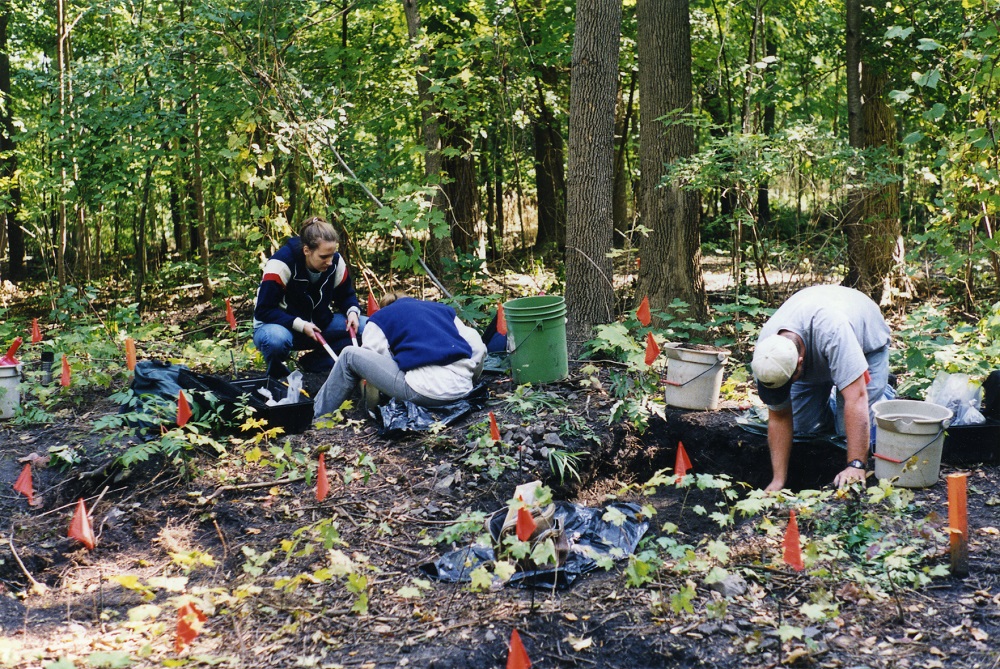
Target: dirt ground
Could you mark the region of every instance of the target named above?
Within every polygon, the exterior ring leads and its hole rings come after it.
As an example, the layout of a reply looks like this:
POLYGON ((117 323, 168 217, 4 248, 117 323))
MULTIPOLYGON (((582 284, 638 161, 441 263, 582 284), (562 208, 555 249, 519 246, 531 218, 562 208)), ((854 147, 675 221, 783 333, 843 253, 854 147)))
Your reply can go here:
MULTIPOLYGON (((0 516, 7 519, 0 555, 0 667, 122 666, 417 667, 504 667, 511 630, 517 629, 534 667, 772 667, 781 664, 824 667, 1000 667, 1000 516, 997 465, 969 465, 970 564, 968 577, 944 576, 919 589, 904 588, 882 600, 854 595, 841 583, 830 593, 839 611, 817 624, 796 611, 811 591, 828 587, 816 576, 790 570, 780 562, 778 541, 754 532, 749 520, 744 535, 758 557, 741 566, 748 588, 724 598, 696 581, 697 596, 690 608, 663 606, 695 577, 662 569, 643 587, 627 587, 626 560, 586 575, 564 591, 491 587, 483 591, 430 580, 419 567, 453 548, 467 547, 471 533, 440 543, 429 542, 464 513, 502 509, 518 484, 539 478, 554 489, 555 498, 598 507, 612 498, 652 505, 658 511, 648 535, 657 537, 664 522, 674 522, 685 542, 701 547, 719 535, 719 527, 689 509, 714 503, 717 491, 665 486, 650 498, 621 488, 674 465, 678 440, 684 443, 696 473, 728 474, 752 488, 768 482, 766 440, 737 428, 733 402, 716 412, 667 411, 642 433, 625 424, 606 425, 613 399, 575 365, 570 379, 544 389, 577 408, 598 439, 561 435, 566 450, 585 451, 578 481, 559 482, 542 453, 557 429, 552 413, 541 407, 527 420, 512 412, 508 399, 515 390, 508 376, 492 377, 489 406, 444 431, 394 439, 383 439, 358 409, 346 426, 316 427, 288 438, 289 467, 264 466, 281 454, 253 455, 253 444, 241 443, 224 455, 196 452, 184 472, 156 458, 127 470, 105 466, 108 448, 90 426, 119 408, 105 396, 80 397, 72 413, 55 424, 19 427, 0 422, 0 516), (509 460, 496 478, 469 464, 470 434, 480 428, 488 410, 495 411, 509 460), (73 466, 35 466, 36 507, 10 489, 27 457, 70 448, 78 457, 73 466), (208 616, 200 635, 179 653, 174 649, 179 604, 195 600, 208 616), (99 542, 92 552, 66 536, 73 503, 85 497, 99 542), (319 503, 312 487, 299 477, 325 449, 332 493, 319 503), (800 625, 800 638, 782 638, 782 625, 800 625)), ((791 481, 795 488, 828 486, 844 455, 829 445, 815 444, 796 448, 791 481)), ((944 477, 934 487, 914 491, 918 506, 947 516, 944 477)), ((943 550, 929 564, 948 564, 943 550)), ((307 388, 315 390, 321 379, 307 378, 307 388)))

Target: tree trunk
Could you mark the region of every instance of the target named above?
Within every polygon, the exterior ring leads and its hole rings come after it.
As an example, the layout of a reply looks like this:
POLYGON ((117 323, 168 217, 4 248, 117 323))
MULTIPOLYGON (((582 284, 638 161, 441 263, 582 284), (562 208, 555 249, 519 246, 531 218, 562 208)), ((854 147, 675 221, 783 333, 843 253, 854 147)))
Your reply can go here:
POLYGON ((594 325, 612 321, 614 317, 613 269, 608 255, 612 248, 613 220, 614 129, 622 3, 618 0, 579 0, 577 4, 571 75, 567 194, 566 298, 568 317, 568 338, 571 355, 575 355, 590 336, 594 325))
POLYGON ((554 246, 560 251, 564 251, 566 242, 566 186, 563 162, 564 158, 563 140, 558 122, 546 102, 543 84, 555 85, 559 77, 553 67, 544 67, 542 77, 535 77, 536 94, 538 101, 538 116, 532 123, 535 173, 538 202, 538 232, 534 248, 540 252, 547 246, 554 246))
MULTIPOLYGON (((442 147, 438 114, 430 89, 430 83, 427 73, 428 62, 425 53, 421 51, 418 55, 417 87, 419 100, 421 104, 421 133, 423 137, 425 149, 425 177, 430 183, 439 184, 442 172, 442 147)), ((454 247, 450 235, 438 237, 431 234, 428 240, 427 259, 435 274, 440 272, 445 258, 455 259, 454 247)), ((416 0, 402 0, 405 14, 411 47, 417 49, 422 36, 421 20, 416 0)), ((447 211, 440 185, 431 199, 434 208, 440 211, 447 211)))
POLYGON ((17 170, 17 157, 14 151, 14 135, 10 63, 8 47, 8 27, 12 11, 11 1, 7 0, 0 7, 0 99, 4 100, 0 108, 0 185, 0 189, 7 191, 9 195, 9 201, 0 224, 0 238, 5 237, 4 243, 0 243, 0 255, 2 257, 5 245, 9 250, 9 279, 14 282, 20 281, 25 275, 24 256, 25 252, 23 231, 17 218, 20 211, 21 195, 17 170))
POLYGON ((642 103, 640 125, 640 215, 642 224, 651 230, 640 246, 641 263, 638 280, 638 297, 649 296, 651 308, 663 310, 676 298, 690 305, 690 316, 702 319, 708 311, 701 265, 700 246, 700 206, 698 193, 667 185, 658 187, 665 164, 696 152, 694 129, 687 125, 677 124, 667 127, 655 120, 677 109, 692 110, 691 54, 688 0, 637 0, 637 46, 639 61, 639 90, 642 103))
MULTIPOLYGON (((192 186, 196 217, 197 238, 200 257, 200 263, 202 294, 205 299, 211 299, 214 293, 209 274, 210 259, 209 252, 209 238, 206 221, 201 148, 201 133, 199 99, 197 90, 193 92, 192 107, 193 123, 192 130, 194 151, 192 169, 192 186)), ((192 80, 197 82, 197 64, 192 54, 192 80)))
MULTIPOLYGON (((66 285, 66 276, 65 257, 67 242, 67 232, 68 224, 65 197, 67 176, 65 151, 61 146, 58 153, 58 158, 60 173, 60 191, 58 195, 58 227, 55 246, 56 250, 57 279, 60 287, 66 285)), ((57 63, 59 82, 59 109, 60 139, 65 141, 66 135, 65 121, 66 109, 66 41, 67 37, 66 30, 64 0, 57 0, 57 63)))
POLYGON ((460 249, 466 253, 475 253, 479 245, 479 236, 477 232, 479 216, 477 190, 476 168, 468 131, 453 121, 447 120, 448 131, 446 137, 447 146, 458 151, 459 154, 442 158, 442 168, 448 178, 443 188, 448 207, 452 243, 455 249, 460 249))
MULTIPOLYGON (((899 210, 899 182, 894 180, 889 183, 852 189, 844 221, 847 244, 848 272, 844 283, 867 294, 880 303, 890 295, 889 287, 894 283, 908 291, 908 281, 901 269, 903 243, 899 210)), ((856 149, 886 149, 887 156, 893 156, 897 148, 897 127, 894 112, 885 102, 888 76, 879 65, 883 56, 863 39, 862 0, 847 0, 847 84, 849 135, 850 145, 856 149)), ((881 34, 881 26, 872 27, 873 34, 881 34)))
POLYGON ((623 105, 620 122, 616 122, 616 134, 618 142, 615 159, 613 194, 613 208, 614 234, 613 245, 617 248, 623 248, 628 238, 631 225, 631 220, 629 215, 628 198, 630 181, 627 167, 628 163, 627 158, 628 141, 634 107, 634 95, 637 81, 636 72, 633 70, 629 79, 629 88, 627 100, 623 105))

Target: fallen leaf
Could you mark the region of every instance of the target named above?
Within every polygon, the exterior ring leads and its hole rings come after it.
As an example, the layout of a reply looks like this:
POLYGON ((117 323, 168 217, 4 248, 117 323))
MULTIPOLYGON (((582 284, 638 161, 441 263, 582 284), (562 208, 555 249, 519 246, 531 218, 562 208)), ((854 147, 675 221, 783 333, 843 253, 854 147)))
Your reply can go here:
POLYGON ((972 637, 977 641, 984 642, 989 639, 989 634, 982 630, 978 628, 972 628, 969 630, 972 637))
POLYGON ((809 651, 803 647, 797 647, 788 652, 784 657, 784 664, 793 664, 800 659, 809 656, 809 651))
POLYGON ((565 639, 572 647, 575 651, 579 652, 591 647, 593 643, 591 637, 583 638, 577 637, 573 635, 569 635, 565 639))

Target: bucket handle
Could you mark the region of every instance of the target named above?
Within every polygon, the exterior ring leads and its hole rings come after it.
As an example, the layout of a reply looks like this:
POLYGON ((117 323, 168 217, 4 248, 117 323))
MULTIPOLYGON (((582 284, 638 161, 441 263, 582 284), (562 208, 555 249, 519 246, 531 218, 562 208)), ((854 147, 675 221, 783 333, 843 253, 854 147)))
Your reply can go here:
POLYGON ((509 356, 513 356, 520 348, 526 344, 535 333, 544 329, 544 324, 542 320, 538 320, 533 328, 532 328, 530 333, 518 344, 512 349, 508 353, 509 356))
POLYGON ((884 461, 890 462, 894 464, 901 464, 916 456, 921 452, 933 444, 943 433, 947 426, 948 425, 942 424, 942 426, 932 439, 922 446, 916 451, 904 459, 898 459, 875 452, 873 456, 884 461))
POLYGON ((669 380, 664 380, 665 384, 676 387, 682 387, 696 380, 707 373, 711 371, 720 365, 720 363, 724 361, 724 357, 721 353, 719 359, 700 373, 683 383, 669 380))

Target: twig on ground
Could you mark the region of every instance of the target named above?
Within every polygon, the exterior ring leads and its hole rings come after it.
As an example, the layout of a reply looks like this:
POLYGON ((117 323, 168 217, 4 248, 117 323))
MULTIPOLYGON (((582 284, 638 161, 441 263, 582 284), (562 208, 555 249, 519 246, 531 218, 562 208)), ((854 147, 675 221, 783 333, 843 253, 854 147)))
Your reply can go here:
POLYGON ((298 476, 296 477, 285 477, 281 479, 265 482, 259 482, 236 485, 228 485, 222 486, 210 495, 204 498, 203 504, 207 503, 222 493, 240 490, 258 489, 261 488, 298 482, 304 480, 305 476, 298 476))
POLYGON ((12 554, 23 572, 30 582, 33 590, 42 593, 46 590, 46 586, 36 580, 28 570, 20 558, 14 546, 13 538, 12 537, 7 540, 12 554))

